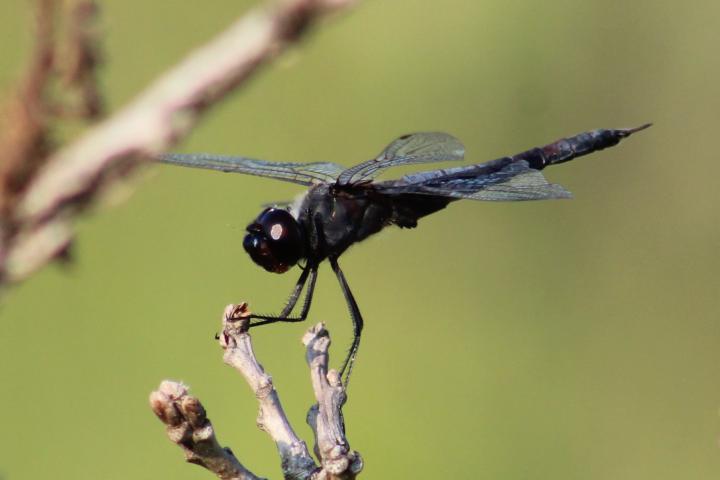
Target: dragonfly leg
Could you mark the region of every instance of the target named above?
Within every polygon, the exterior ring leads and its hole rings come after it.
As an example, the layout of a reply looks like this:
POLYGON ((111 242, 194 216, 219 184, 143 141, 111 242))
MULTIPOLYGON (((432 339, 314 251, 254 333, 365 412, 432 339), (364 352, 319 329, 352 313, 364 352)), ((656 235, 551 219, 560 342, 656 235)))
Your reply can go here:
POLYGON ((331 266, 337 277, 349 308, 353 323, 354 337, 349 351, 340 371, 341 378, 344 377, 344 386, 347 388, 354 363, 359 347, 363 325, 363 320, 359 308, 336 258, 329 258, 331 266))
POLYGON ((294 288, 287 303, 279 315, 265 315, 251 314, 249 318, 260 320, 250 324, 248 328, 279 322, 300 322, 305 320, 309 311, 313 296, 317 275, 317 266, 313 265, 308 265, 303 271, 294 288), (296 317, 289 316, 295 306, 306 283, 309 277, 309 282, 302 308, 300 314, 296 317))

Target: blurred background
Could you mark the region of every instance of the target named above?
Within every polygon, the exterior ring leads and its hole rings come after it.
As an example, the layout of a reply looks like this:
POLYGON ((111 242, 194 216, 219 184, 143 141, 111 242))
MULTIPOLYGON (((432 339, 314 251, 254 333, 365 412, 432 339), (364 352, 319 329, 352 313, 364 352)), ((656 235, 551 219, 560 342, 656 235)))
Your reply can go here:
MULTIPOLYGON (((611 149, 547 171, 548 178, 574 192, 574 200, 518 203, 460 202, 422 221, 417 230, 389 229, 348 251, 340 261, 366 318, 366 329, 345 412, 350 442, 367 461, 363 478, 716 479, 720 474, 720 240, 717 131, 720 120, 720 6, 719 2, 613 1, 373 0, 326 24, 209 115, 177 150, 238 154, 279 161, 334 161, 348 166, 371 157, 398 135, 419 130, 446 130, 465 142, 468 160, 477 163, 597 127, 632 127, 652 120, 656 126, 611 149)), ((3 298, 0 340, 1 417, 0 478, 210 479, 208 472, 185 464, 148 407, 147 396, 165 377, 185 381, 207 406, 221 441, 258 475, 280 478, 275 446, 255 425, 257 403, 239 375, 224 366, 214 337, 225 304, 246 300, 259 312, 277 312, 298 274, 270 275, 249 261, 241 246, 244 227, 265 203, 292 199, 301 189, 277 181, 153 165, 143 173, 132 196, 120 195, 80 223, 74 265, 49 267, 3 298)), ((101 2, 106 61, 101 78, 110 110, 117 109, 189 50, 207 40, 256 2, 110 0, 101 2)), ((299 339, 312 322, 328 322, 337 365, 351 339, 350 320, 337 282, 326 265, 321 271, 309 323, 266 327, 253 334, 258 356, 272 376, 299 434, 312 441, 303 418, 313 399, 299 339)), ((30 2, 13 0, 0 2, 0 88, 6 92, 18 77, 32 41, 30 2)))

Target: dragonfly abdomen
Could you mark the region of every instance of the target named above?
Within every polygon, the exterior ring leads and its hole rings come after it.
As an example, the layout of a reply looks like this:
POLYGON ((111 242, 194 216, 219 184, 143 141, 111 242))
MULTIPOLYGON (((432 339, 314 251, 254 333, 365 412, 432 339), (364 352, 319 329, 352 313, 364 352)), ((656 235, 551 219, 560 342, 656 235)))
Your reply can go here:
POLYGON ((579 134, 572 137, 562 139, 542 147, 529 150, 513 157, 514 160, 526 160, 530 167, 537 170, 541 170, 549 165, 560 164, 591 153, 616 145, 623 139, 638 131, 648 128, 651 124, 646 124, 639 127, 630 129, 599 129, 579 134))

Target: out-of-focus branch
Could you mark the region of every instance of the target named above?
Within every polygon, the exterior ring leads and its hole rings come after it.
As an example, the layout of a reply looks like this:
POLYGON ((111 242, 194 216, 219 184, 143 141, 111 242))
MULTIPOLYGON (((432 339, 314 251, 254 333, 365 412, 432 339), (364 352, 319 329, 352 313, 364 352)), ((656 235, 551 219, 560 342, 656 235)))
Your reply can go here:
POLYGON ((187 134, 202 113, 232 90, 242 84, 263 65, 300 38, 316 20, 325 14, 351 5, 356 0, 282 0, 270 6, 251 11, 206 45, 189 55, 186 59, 163 75, 128 105, 74 142, 53 155, 27 185, 17 203, 3 221, 0 251, 0 281, 7 283, 20 280, 66 251, 72 239, 72 223, 78 212, 89 206, 98 195, 146 159, 161 152, 187 134))
POLYGON ((68 117, 94 120, 98 119, 103 110, 103 104, 96 76, 96 68, 100 60, 98 41, 99 34, 96 28, 96 19, 98 12, 98 7, 93 1, 82 0, 77 2, 71 12, 68 21, 67 46, 64 55, 65 59, 60 69, 61 83, 65 90, 69 88, 76 92, 77 98, 74 105, 62 107, 56 114, 68 117))
MULTIPOLYGON (((306 444, 295 433, 285 414, 271 378, 260 365, 253 350, 250 336, 247 331, 249 311, 246 304, 227 306, 223 316, 223 330, 219 340, 224 350, 224 362, 236 369, 248 383, 259 402, 258 426, 269 434, 278 447, 284 479, 339 480, 354 479, 364 467, 360 454, 351 450, 346 437, 341 409, 346 397, 338 372, 328 369, 330 338, 322 323, 312 327, 303 338, 314 391, 318 403, 312 406, 308 414, 308 422, 314 433, 316 443, 314 451, 320 463, 319 467, 309 454, 306 444)), ((151 405, 156 414, 168 427, 168 435, 172 441, 182 447, 188 460, 203 466, 221 478, 257 478, 242 466, 229 449, 222 449, 215 439, 204 410, 197 399, 188 395, 186 387, 179 383, 164 381, 159 390, 151 394, 151 405), (231 472, 235 476, 222 476, 220 472, 231 472), (191 406, 190 412, 197 411, 201 413, 185 413, 189 410, 185 405, 191 406), (189 417, 201 419, 193 423, 189 417)))
MULTIPOLYGON (((45 107, 48 86, 52 74, 55 52, 53 46, 55 35, 54 21, 57 8, 53 0, 38 1, 35 16, 35 36, 36 42, 23 80, 4 107, 0 119, 0 148, 2 148, 2 161, 0 161, 0 217, 5 223, 14 210, 18 196, 49 151, 48 120, 45 107)), ((9 231, 2 234, 8 235, 9 231)))
POLYGON ((13 219, 19 198, 52 152, 54 147, 53 131, 59 122, 69 117, 68 112, 74 112, 73 119, 83 121, 93 120, 99 116, 102 104, 95 80, 95 70, 98 60, 98 44, 93 26, 96 10, 94 2, 90 0, 76 0, 60 5, 59 0, 36 0, 35 23, 35 45, 30 57, 25 75, 13 94, 8 99, 0 117, 0 148, 2 152, 0 159, 0 223, 3 227, 3 240, 12 236, 14 224, 13 219))

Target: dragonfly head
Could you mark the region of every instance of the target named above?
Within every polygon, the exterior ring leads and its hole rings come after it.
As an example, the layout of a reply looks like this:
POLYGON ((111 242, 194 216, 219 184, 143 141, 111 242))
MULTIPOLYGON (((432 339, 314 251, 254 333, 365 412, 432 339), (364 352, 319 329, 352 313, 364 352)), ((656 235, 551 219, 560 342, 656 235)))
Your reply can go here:
POLYGON ((284 273, 297 263, 303 256, 303 236, 300 226, 294 217, 287 210, 275 208, 266 208, 247 228, 247 234, 244 239, 243 244, 244 248, 254 262, 268 271, 276 273, 284 273))

